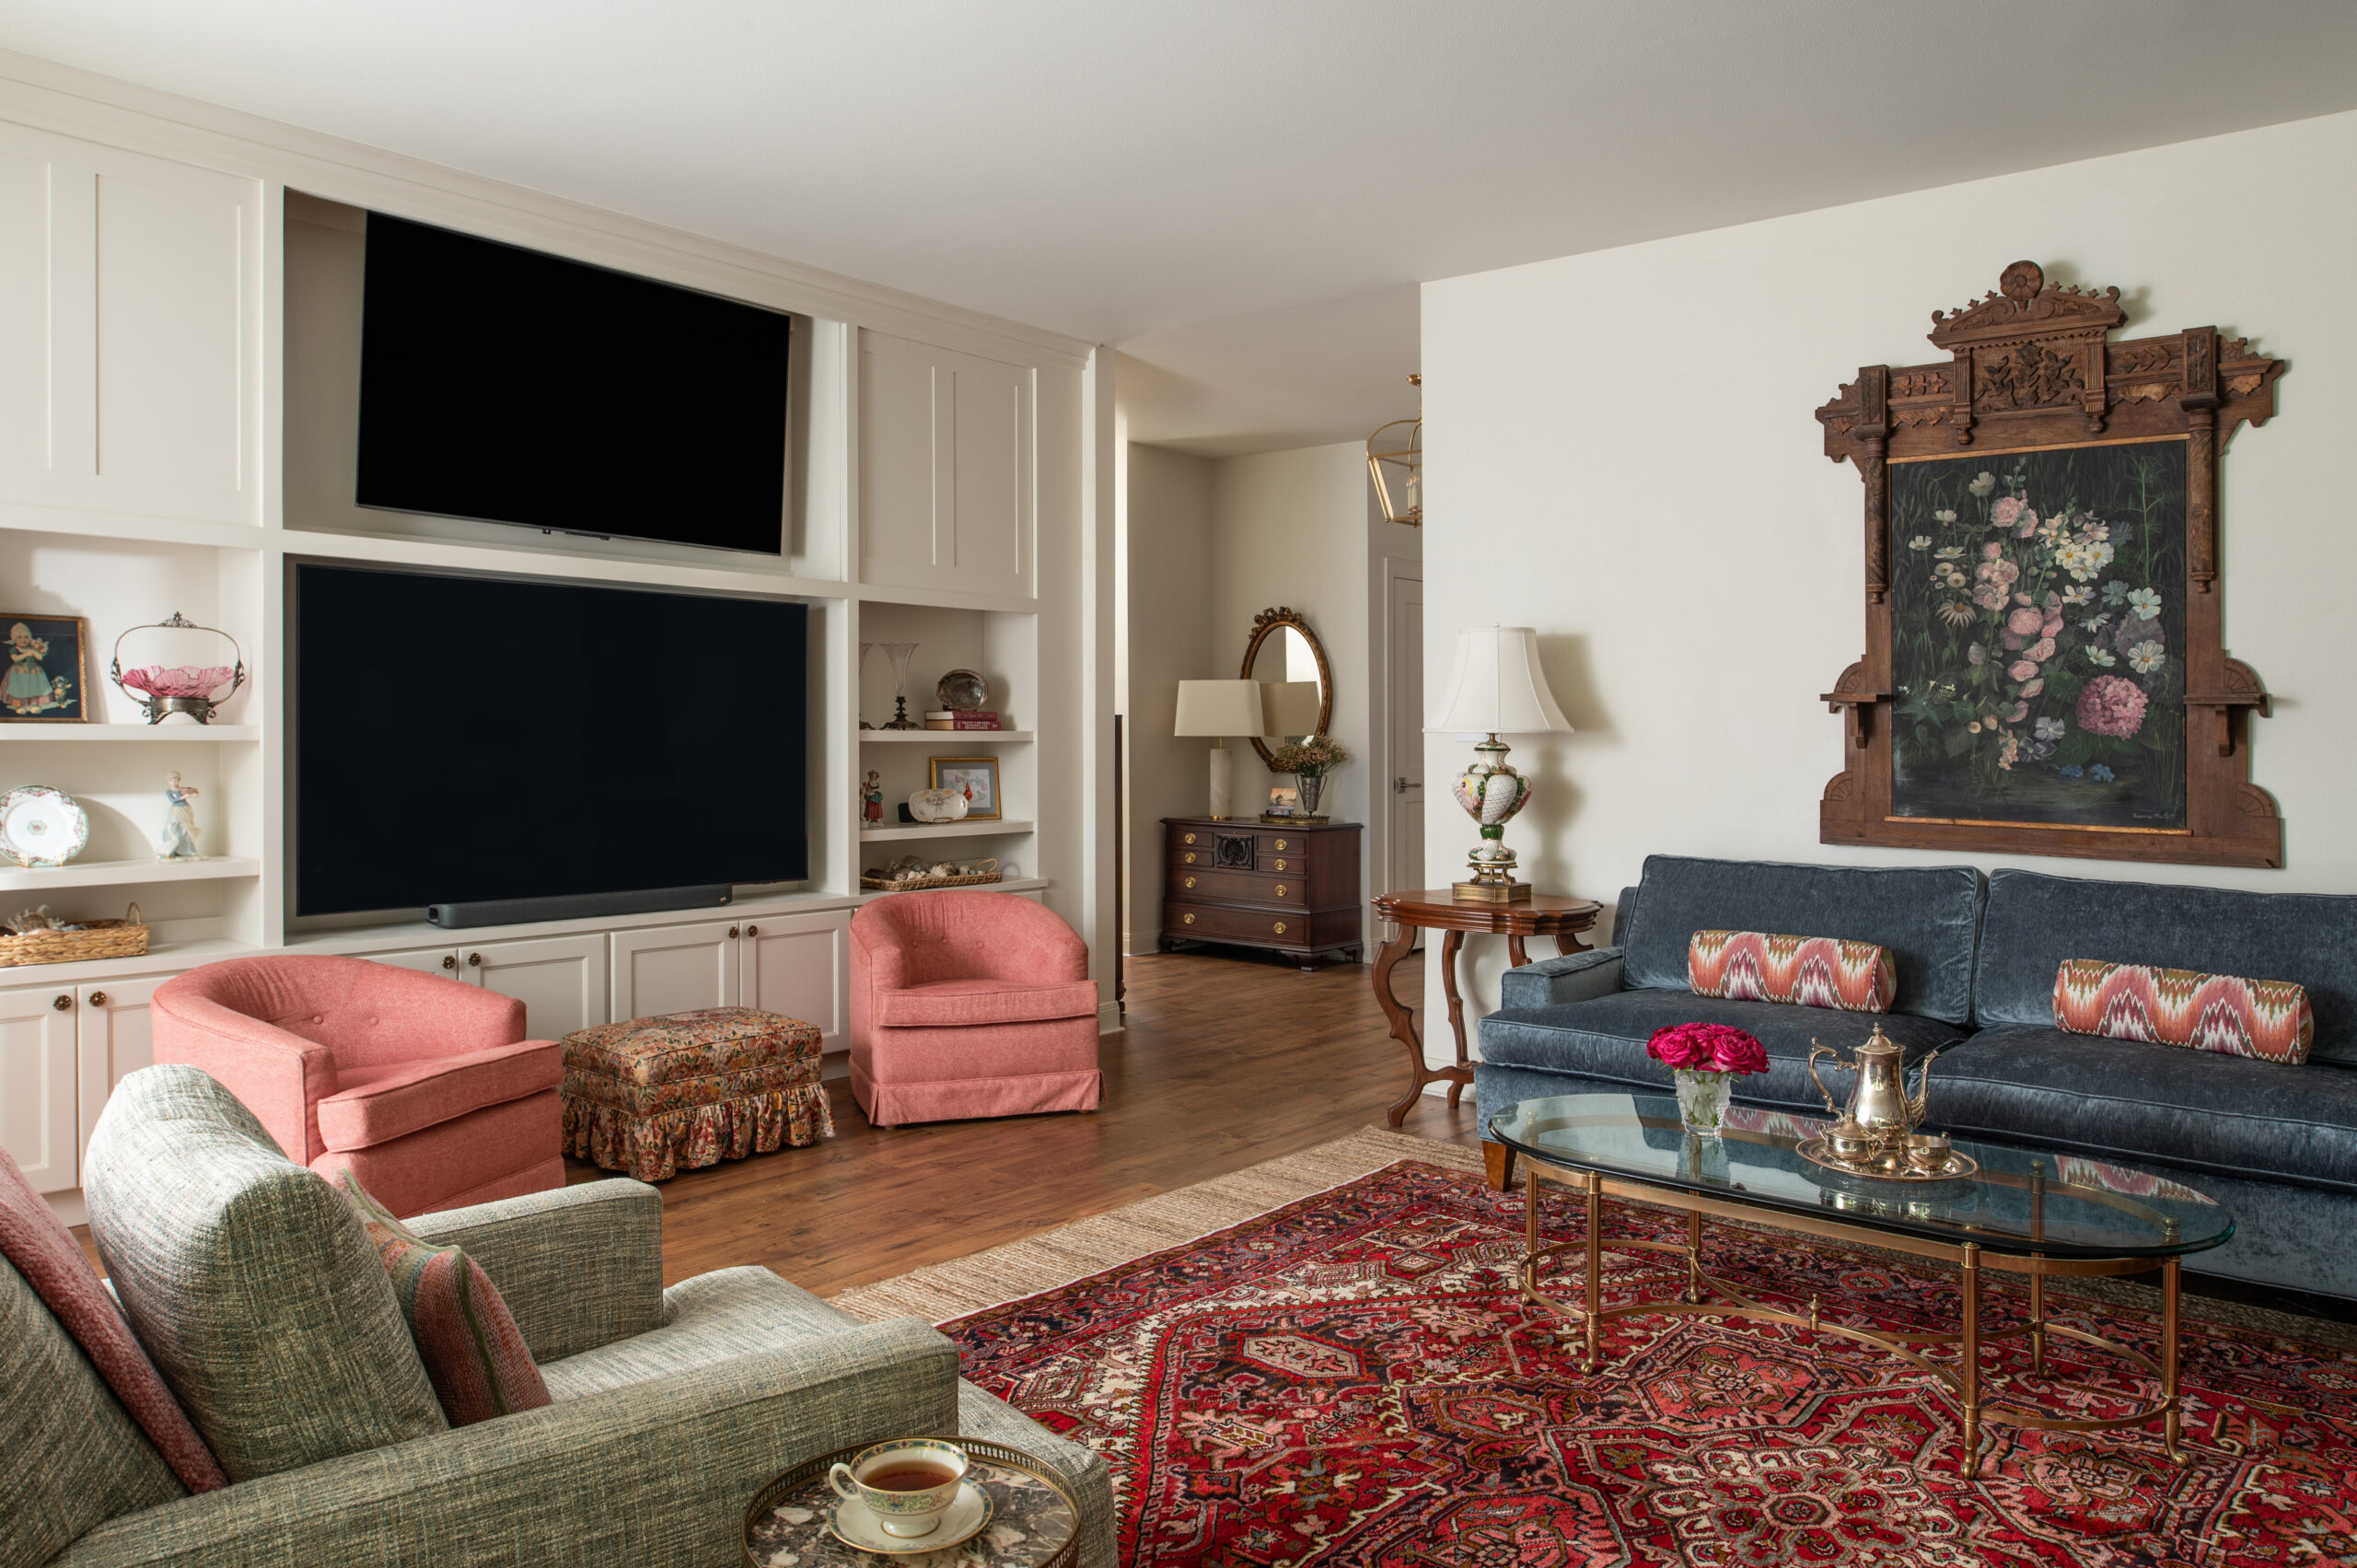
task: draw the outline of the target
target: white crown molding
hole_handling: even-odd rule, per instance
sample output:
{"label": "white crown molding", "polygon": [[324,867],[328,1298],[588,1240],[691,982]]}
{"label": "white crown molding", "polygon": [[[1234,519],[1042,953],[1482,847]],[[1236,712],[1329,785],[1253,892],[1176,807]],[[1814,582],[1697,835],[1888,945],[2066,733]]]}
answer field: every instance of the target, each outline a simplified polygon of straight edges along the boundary
{"label": "white crown molding", "polygon": [[1093,345],[1063,335],[914,296],[655,223],[276,122],[11,52],[0,51],[0,116],[24,124],[292,187],[322,197],[433,222],[784,309],[902,335],[1000,360],[1082,368]]}

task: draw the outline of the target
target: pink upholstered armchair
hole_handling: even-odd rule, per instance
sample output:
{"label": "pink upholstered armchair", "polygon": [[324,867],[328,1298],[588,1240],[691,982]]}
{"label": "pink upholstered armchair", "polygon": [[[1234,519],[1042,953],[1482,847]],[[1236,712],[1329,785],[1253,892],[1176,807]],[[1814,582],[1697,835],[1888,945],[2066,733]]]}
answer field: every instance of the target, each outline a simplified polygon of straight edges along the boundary
{"label": "pink upholstered armchair", "polygon": [[354,958],[321,956],[287,956],[220,961],[177,977],[158,988],[153,997],[154,1060],[200,1067],[249,1108],[292,1159],[324,1173],[349,1167],[369,1193],[401,1217],[561,1187],[561,1053],[554,1040],[524,1040],[526,1006],[515,999],[453,980]]}
{"label": "pink upholstered armchair", "polygon": [[1097,992],[1088,976],[1086,946],[1058,915],[1028,899],[993,891],[936,890],[898,894],[861,907],[851,924],[850,1077],[855,1096],[871,1122],[880,1125],[1097,1109],[1101,1084],[1097,1056]]}

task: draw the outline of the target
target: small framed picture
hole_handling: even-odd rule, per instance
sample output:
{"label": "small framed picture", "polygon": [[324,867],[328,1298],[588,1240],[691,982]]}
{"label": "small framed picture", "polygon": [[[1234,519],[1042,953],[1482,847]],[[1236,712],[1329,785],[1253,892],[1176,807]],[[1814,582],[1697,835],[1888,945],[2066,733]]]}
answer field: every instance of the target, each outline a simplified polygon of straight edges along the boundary
{"label": "small framed picture", "polygon": [[91,716],[87,704],[89,659],[87,621],[79,617],[0,612],[0,627],[5,627],[7,661],[5,678],[0,678],[0,721],[51,722],[87,722]]}
{"label": "small framed picture", "polygon": [[968,802],[967,819],[1003,819],[1003,813],[1000,796],[998,758],[986,756],[979,757],[935,757],[929,759],[930,787],[957,790],[964,794]]}
{"label": "small framed picture", "polygon": [[1276,785],[1271,787],[1269,804],[1263,814],[1264,818],[1289,819],[1297,814],[1298,790],[1291,786]]}

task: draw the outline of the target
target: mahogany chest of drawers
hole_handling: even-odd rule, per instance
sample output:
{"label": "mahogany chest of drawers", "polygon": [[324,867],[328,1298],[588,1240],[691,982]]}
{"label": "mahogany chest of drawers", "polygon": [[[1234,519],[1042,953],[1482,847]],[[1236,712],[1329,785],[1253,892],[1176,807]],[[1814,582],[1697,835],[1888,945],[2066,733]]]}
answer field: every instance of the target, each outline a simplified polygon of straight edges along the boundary
{"label": "mahogany chest of drawers", "polygon": [[1167,952],[1182,941],[1204,941],[1270,949],[1295,958],[1306,971],[1323,955],[1344,952],[1356,962],[1363,942],[1360,866],[1362,827],[1354,823],[1271,825],[1253,819],[1166,819],[1165,892],[1160,947]]}

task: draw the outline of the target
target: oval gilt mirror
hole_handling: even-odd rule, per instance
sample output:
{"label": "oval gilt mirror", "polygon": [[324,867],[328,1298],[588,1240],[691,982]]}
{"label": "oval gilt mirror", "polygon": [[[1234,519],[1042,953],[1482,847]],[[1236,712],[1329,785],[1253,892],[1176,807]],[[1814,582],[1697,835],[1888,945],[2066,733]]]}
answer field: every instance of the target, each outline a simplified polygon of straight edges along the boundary
{"label": "oval gilt mirror", "polygon": [[1333,696],[1330,668],[1321,644],[1305,621],[1288,607],[1276,607],[1256,616],[1240,674],[1264,685],[1264,712],[1274,727],[1268,737],[1252,737],[1252,743],[1265,764],[1274,765],[1271,742],[1302,738],[1312,733],[1328,733],[1331,722]]}

